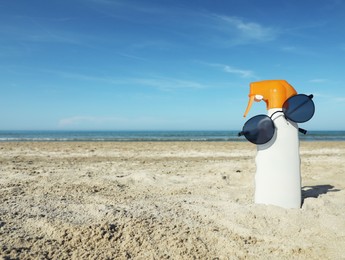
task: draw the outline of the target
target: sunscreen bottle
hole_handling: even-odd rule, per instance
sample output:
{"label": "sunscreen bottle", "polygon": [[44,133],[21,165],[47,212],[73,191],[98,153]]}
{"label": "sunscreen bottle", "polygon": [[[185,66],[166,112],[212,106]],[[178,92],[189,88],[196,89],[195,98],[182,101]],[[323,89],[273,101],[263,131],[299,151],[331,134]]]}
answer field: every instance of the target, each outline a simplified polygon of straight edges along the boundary
{"label": "sunscreen bottle", "polygon": [[265,144],[257,145],[257,154],[255,160],[256,164],[255,185],[255,203],[275,205],[285,208],[301,208],[301,184],[300,165],[299,146],[298,127],[297,123],[287,120],[282,112],[277,112],[282,110],[283,103],[290,97],[298,94],[295,90],[289,83],[284,80],[265,80],[267,81],[254,82],[250,84],[249,102],[244,115],[244,118],[249,111],[254,101],[258,102],[262,100],[266,103],[267,111],[267,115],[272,117],[275,127],[275,132],[273,138]]}

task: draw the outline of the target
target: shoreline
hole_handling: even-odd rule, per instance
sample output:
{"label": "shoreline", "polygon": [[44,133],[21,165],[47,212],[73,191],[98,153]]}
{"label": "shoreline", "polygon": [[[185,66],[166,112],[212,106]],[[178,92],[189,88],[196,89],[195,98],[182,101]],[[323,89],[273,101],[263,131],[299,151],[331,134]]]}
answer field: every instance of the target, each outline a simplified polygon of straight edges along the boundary
{"label": "shoreline", "polygon": [[284,209],[274,206],[253,204],[256,146],[247,142],[163,142],[0,142],[0,198],[2,206],[0,210],[0,256],[15,258],[94,258],[185,259],[195,258],[244,259],[287,258],[312,259],[341,259],[345,243],[344,203],[345,187],[345,142],[300,142],[303,206],[299,209]]}
{"label": "shoreline", "polygon": [[[238,137],[238,131],[219,131],[205,131],[201,130],[199,131],[0,131],[0,142],[33,141],[65,141],[72,142],[77,141],[122,142],[141,142],[182,141],[188,141],[233,142],[246,142],[244,137]],[[345,141],[345,131],[308,131],[307,135],[299,135],[299,139],[302,141]]]}
{"label": "shoreline", "polygon": [[[7,144],[34,143],[43,143],[47,144],[52,143],[224,143],[238,143],[243,144],[248,143],[255,148],[256,144],[252,144],[246,140],[132,140],[134,141],[128,140],[123,140],[125,141],[119,140],[22,140],[18,141],[18,140],[13,141],[11,140],[7,141],[1,140],[0,144]],[[307,143],[345,143],[345,140],[299,140],[300,144]]]}

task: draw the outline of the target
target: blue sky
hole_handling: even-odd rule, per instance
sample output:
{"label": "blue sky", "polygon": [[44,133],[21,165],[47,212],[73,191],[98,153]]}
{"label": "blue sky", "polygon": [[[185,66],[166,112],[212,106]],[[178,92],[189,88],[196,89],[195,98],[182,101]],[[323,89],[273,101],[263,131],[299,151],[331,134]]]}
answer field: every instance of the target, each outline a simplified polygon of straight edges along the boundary
{"label": "blue sky", "polygon": [[[247,105],[250,82],[271,79],[286,79],[299,93],[314,94],[316,113],[312,120],[300,126],[310,130],[345,130],[345,0],[293,0],[285,1],[225,0],[67,0],[52,1],[40,0],[0,1],[0,130],[71,130],[240,130],[244,122],[243,114]],[[255,103],[247,117],[266,112],[264,103]]]}

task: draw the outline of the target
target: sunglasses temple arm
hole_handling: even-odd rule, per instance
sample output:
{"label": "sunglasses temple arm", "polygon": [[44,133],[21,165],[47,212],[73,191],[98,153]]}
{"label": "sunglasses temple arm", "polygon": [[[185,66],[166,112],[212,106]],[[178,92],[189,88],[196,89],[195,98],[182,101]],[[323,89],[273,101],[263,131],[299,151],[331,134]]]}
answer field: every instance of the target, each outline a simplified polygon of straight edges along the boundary
{"label": "sunglasses temple arm", "polygon": [[238,137],[242,136],[243,134],[244,136],[244,132],[242,131],[238,133]]}
{"label": "sunglasses temple arm", "polygon": [[307,132],[307,130],[300,128],[298,128],[298,131],[301,133],[305,135]]}

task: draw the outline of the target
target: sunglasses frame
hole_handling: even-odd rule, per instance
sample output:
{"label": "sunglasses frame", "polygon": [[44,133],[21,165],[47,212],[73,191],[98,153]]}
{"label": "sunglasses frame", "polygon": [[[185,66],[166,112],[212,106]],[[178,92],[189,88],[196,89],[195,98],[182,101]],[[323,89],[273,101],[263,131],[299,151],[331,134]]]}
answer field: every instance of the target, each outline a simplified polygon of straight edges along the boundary
{"label": "sunglasses frame", "polygon": [[[274,122],[275,121],[271,118],[277,113],[283,113],[285,119],[297,123],[302,123],[306,122],[312,118],[315,112],[315,106],[313,101],[312,101],[313,95],[298,94],[298,95],[293,96],[286,100],[283,105],[283,110],[280,110],[276,111],[269,116],[268,115],[260,114],[253,117],[246,121],[241,132],[238,133],[238,137],[244,135],[246,139],[250,142],[254,144],[261,145],[269,142],[274,136],[276,129]],[[272,135],[267,141],[263,142],[254,142],[254,140],[250,140],[246,135],[248,131],[243,130],[247,123],[251,121],[253,119],[258,117],[265,117],[269,118],[272,123],[272,127],[273,133],[270,135]],[[308,119],[304,120],[293,120],[291,117],[287,116],[285,112],[288,109],[285,109],[286,105],[290,99],[295,97],[298,96],[306,96],[308,99],[306,101],[294,108],[292,112],[289,112],[289,114],[293,113],[295,111],[311,100],[312,102],[313,112],[311,114]],[[302,134],[306,134],[307,130],[298,127],[298,131],[302,133]]]}

